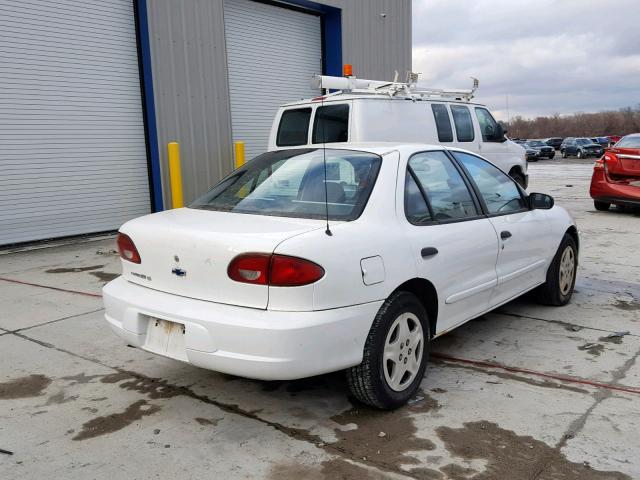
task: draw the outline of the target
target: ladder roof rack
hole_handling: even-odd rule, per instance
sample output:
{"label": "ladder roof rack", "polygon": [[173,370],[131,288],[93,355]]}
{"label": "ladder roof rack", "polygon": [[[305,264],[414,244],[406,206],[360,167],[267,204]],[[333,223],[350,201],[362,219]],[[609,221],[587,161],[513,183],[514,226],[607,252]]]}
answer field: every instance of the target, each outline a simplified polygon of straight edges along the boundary
{"label": "ladder roof rack", "polygon": [[382,95],[392,97],[400,97],[414,100],[426,98],[433,98],[450,100],[469,101],[474,98],[474,94],[479,85],[478,79],[472,77],[473,81],[473,88],[466,90],[458,90],[440,89],[417,86],[418,73],[407,72],[407,82],[399,82],[395,81],[389,82],[374,80],[359,79],[354,76],[342,77],[319,75],[314,76],[311,81],[312,88],[329,89],[339,90],[331,95],[343,93],[370,95]]}

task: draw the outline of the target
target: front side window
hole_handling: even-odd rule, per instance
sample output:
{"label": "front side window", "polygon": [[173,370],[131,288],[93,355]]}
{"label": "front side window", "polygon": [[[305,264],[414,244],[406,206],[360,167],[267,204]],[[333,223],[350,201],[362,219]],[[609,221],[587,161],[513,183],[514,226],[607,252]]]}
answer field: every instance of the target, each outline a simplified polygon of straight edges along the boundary
{"label": "front side window", "polygon": [[439,142],[453,142],[453,135],[450,118],[445,105],[443,104],[432,104],[431,106],[435,121]]}
{"label": "front side window", "polygon": [[487,109],[478,107],[476,107],[475,110],[483,141],[488,142],[500,142],[504,139],[499,135],[500,129],[498,124]]}
{"label": "front side window", "polygon": [[313,129],[312,141],[314,144],[319,143],[325,143],[346,142],[348,138],[349,104],[337,104],[339,105],[320,106],[316,111]]}
{"label": "front side window", "polygon": [[440,221],[447,221],[468,218],[477,216],[478,212],[473,201],[472,196],[459,172],[444,152],[438,151],[417,153],[409,159],[407,174],[415,177],[422,188],[432,212],[433,220]]}
{"label": "front side window", "polygon": [[487,207],[489,214],[501,214],[520,211],[526,208],[525,202],[518,188],[513,180],[506,174],[490,163],[480,158],[470,154],[459,152],[453,152],[453,154],[463,165],[476,185]]}
{"label": "front side window", "polygon": [[475,137],[471,115],[468,108],[464,106],[452,105],[451,110],[456,130],[456,134],[458,142],[469,142],[473,141]]}
{"label": "front side window", "polygon": [[193,208],[240,213],[303,218],[324,219],[326,215],[325,199],[328,205],[329,219],[349,221],[358,218],[362,212],[374,185],[381,163],[381,157],[372,153],[335,149],[295,149],[270,152],[260,155],[235,171],[192,204],[189,208]]}
{"label": "front side window", "polygon": [[311,108],[285,110],[282,114],[278,130],[276,142],[276,146],[297,146],[307,144],[309,124],[311,115]]}

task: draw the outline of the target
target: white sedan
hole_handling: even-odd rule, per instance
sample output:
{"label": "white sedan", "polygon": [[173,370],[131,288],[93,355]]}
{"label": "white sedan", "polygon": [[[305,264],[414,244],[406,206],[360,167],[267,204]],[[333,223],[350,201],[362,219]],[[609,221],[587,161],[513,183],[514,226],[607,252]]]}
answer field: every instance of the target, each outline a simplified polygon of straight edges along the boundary
{"label": "white sedan", "polygon": [[570,301],[575,282],[579,239],[572,217],[548,195],[526,192],[496,166],[470,152],[438,146],[411,144],[333,144],[331,149],[307,148],[264,153],[235,171],[188,207],[145,216],[123,224],[118,239],[124,274],[104,287],[105,318],[116,333],[131,345],[204,368],[255,379],[293,379],[346,369],[351,392],[363,402],[386,410],[403,404],[415,393],[425,373],[430,340],[533,289],[544,304],[563,305]]}

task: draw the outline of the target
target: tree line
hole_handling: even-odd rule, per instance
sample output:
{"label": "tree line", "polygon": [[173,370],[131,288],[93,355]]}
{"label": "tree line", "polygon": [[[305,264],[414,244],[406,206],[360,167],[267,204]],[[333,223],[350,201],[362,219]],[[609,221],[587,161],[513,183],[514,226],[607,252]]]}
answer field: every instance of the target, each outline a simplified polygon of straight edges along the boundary
{"label": "tree line", "polygon": [[578,113],[570,115],[555,114],[551,116],[541,116],[534,119],[527,119],[520,116],[514,117],[506,127],[509,138],[533,138],[594,136],[623,135],[640,132],[640,104],[635,107],[629,107],[614,111],[605,111],[594,113]]}

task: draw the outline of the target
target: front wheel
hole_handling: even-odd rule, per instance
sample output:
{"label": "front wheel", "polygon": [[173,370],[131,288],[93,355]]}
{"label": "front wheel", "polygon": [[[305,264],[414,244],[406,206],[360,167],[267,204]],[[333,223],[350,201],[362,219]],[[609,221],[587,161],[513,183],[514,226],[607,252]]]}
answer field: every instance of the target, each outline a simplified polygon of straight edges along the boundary
{"label": "front wheel", "polygon": [[584,156],[582,151],[580,150],[578,150],[577,153],[577,157],[578,159],[582,159],[583,157]]}
{"label": "front wheel", "polygon": [[568,158],[568,154],[567,154],[566,150],[562,150],[561,153],[562,158],[564,158],[564,159]]}
{"label": "front wheel", "polygon": [[510,174],[511,178],[517,182],[523,189],[526,189],[526,187],[524,175],[518,172],[514,172]]}
{"label": "front wheel", "polygon": [[347,379],[351,393],[361,402],[380,409],[394,409],[406,403],[416,392],[424,375],[427,363],[430,334],[428,315],[422,304],[413,294],[406,292],[397,292],[388,298],[381,307],[374,320],[365,344],[362,363],[347,370]]}
{"label": "front wheel", "polygon": [[566,305],[570,300],[574,289],[578,263],[578,251],[576,243],[571,235],[565,233],[561,243],[547,272],[546,282],[535,290],[539,302],[546,305],[561,306]]}

